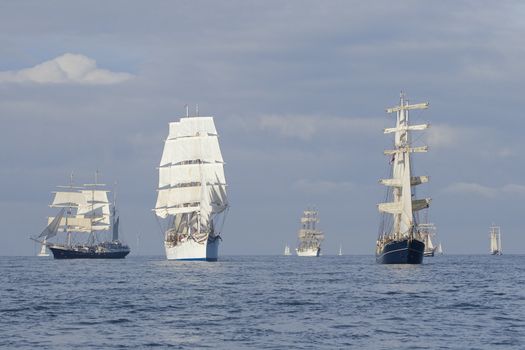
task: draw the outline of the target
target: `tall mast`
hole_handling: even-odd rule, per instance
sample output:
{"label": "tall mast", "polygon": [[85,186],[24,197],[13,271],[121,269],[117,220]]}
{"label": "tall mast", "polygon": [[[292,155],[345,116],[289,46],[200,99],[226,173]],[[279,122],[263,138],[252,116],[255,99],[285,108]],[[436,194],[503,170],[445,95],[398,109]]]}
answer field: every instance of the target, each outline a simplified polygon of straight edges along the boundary
{"label": "tall mast", "polygon": [[[71,246],[71,232],[69,231],[68,222],[68,218],[72,211],[71,203],[69,203],[69,207],[67,213],[66,211],[65,225],[65,229],[67,237],[67,245],[70,246]],[[73,172],[71,172],[70,177],[70,191],[72,191],[73,187]]]}
{"label": "tall mast", "polygon": [[412,176],[411,172],[410,155],[411,153],[427,151],[427,147],[411,147],[410,131],[424,130],[430,126],[428,124],[414,125],[409,125],[409,110],[418,109],[425,109],[429,107],[429,103],[409,104],[404,93],[400,93],[400,105],[387,109],[387,113],[396,113],[396,126],[393,128],[388,128],[384,130],[384,134],[394,133],[394,150],[385,150],[384,154],[391,157],[392,171],[392,178],[379,180],[382,184],[392,188],[392,202],[380,203],[378,206],[379,211],[385,213],[393,215],[393,225],[391,233],[381,232],[382,236],[386,234],[390,236],[394,239],[399,239],[403,237],[413,237],[414,233],[414,212],[428,207],[430,203],[430,198],[417,200],[412,198],[412,187],[429,181],[427,176]]}
{"label": "tall mast", "polygon": [[499,228],[498,231],[498,252],[500,253],[502,252],[501,239],[501,232]]}
{"label": "tall mast", "polygon": [[113,194],[113,199],[112,218],[111,222],[112,228],[112,240],[117,242],[118,238],[118,222],[116,217],[116,213],[117,193],[117,182],[115,182],[115,184]]}

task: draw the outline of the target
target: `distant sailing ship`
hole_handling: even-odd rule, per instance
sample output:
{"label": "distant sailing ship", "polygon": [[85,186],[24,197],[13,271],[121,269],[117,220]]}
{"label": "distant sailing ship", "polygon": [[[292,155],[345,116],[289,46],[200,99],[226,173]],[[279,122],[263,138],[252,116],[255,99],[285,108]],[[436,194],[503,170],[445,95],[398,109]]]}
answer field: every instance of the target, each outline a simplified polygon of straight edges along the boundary
{"label": "distant sailing ship", "polygon": [[291,255],[290,246],[289,248],[288,244],[285,245],[284,254],[285,256],[289,256]]}
{"label": "distant sailing ship", "polygon": [[46,257],[50,256],[50,255],[47,250],[47,243],[46,239],[44,239],[41,244],[41,248],[38,254],[36,255],[39,257]]}
{"label": "distant sailing ship", "polygon": [[169,123],[169,135],[165,143],[159,169],[159,178],[158,195],[154,211],[160,222],[163,230],[166,256],[170,260],[199,260],[216,261],[218,257],[218,250],[221,232],[229,205],[226,193],[226,182],[224,172],[224,163],[219,144],[213,117],[190,117],[186,108],[186,116],[175,122]]}
{"label": "distant sailing ship", "polygon": [[501,240],[501,236],[500,227],[498,226],[492,225],[490,228],[490,251],[491,255],[502,255]]}
{"label": "distant sailing ship", "polygon": [[409,125],[409,110],[428,108],[429,103],[424,103],[409,105],[403,92],[401,94],[399,106],[387,109],[387,113],[397,113],[396,127],[383,130],[385,134],[394,133],[394,149],[383,152],[390,157],[391,173],[391,178],[380,180],[382,184],[388,187],[387,194],[387,202],[378,204],[378,209],[382,214],[379,236],[376,243],[376,262],[386,264],[420,264],[423,259],[425,245],[417,230],[418,224],[414,212],[428,208],[431,200],[430,198],[420,199],[415,199],[413,187],[428,182],[428,176],[412,176],[411,153],[427,151],[427,147],[412,147],[411,143],[410,132],[428,128],[428,124],[414,125]]}
{"label": "distant sailing ship", "polygon": [[[71,175],[71,186],[58,186],[61,190],[54,193],[54,198],[51,207],[60,209],[56,216],[48,218],[48,225],[41,234],[32,239],[42,244],[40,255],[45,252],[45,246],[50,249],[55,259],[110,259],[123,258],[130,253],[129,247],[121,243],[118,238],[119,219],[116,213],[116,206],[109,203],[107,195],[109,191],[105,190],[102,184],[87,184],[82,187],[73,186]],[[109,233],[111,228],[112,234],[112,240],[102,240],[103,233]],[[60,233],[64,233],[63,241],[58,240],[54,242],[49,241]],[[87,240],[77,238],[87,235]]]}
{"label": "distant sailing ship", "polygon": [[296,248],[296,252],[298,256],[319,256],[321,253],[321,243],[324,239],[324,235],[322,231],[316,229],[316,224],[319,223],[318,213],[316,210],[312,210],[308,209],[303,212],[303,216],[301,218],[301,228],[298,233],[299,243],[298,247]]}
{"label": "distant sailing ship", "polygon": [[428,223],[424,224],[418,224],[419,234],[425,244],[424,257],[433,257],[436,253],[439,254],[438,248],[442,246],[439,244],[435,244],[436,236],[436,226],[432,223]]}
{"label": "distant sailing ship", "polygon": [[444,253],[442,248],[442,244],[440,243],[439,243],[436,249],[435,253],[438,255],[443,255]]}
{"label": "distant sailing ship", "polygon": [[343,255],[342,252],[342,245],[340,245],[339,249],[338,256],[342,256]]}

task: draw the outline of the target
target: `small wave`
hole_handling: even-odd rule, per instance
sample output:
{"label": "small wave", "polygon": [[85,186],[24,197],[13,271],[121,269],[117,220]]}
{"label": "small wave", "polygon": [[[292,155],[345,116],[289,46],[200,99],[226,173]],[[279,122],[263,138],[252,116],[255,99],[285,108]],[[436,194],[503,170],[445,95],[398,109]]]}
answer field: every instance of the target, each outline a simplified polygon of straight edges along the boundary
{"label": "small wave", "polygon": [[131,322],[131,320],[124,318],[118,318],[120,319],[109,320],[104,323],[114,324],[117,324]]}
{"label": "small wave", "polygon": [[290,301],[278,302],[277,305],[292,306],[311,305],[318,305],[318,303],[311,302],[307,301],[291,300]]}

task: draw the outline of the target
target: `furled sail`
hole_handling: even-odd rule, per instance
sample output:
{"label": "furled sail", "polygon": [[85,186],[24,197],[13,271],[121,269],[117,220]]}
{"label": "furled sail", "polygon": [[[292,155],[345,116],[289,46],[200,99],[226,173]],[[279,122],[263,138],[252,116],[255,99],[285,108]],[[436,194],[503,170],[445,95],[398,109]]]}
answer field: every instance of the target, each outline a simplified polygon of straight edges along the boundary
{"label": "furled sail", "polygon": [[119,217],[117,217],[113,224],[112,231],[112,239],[113,241],[117,241],[118,240],[119,226]]}

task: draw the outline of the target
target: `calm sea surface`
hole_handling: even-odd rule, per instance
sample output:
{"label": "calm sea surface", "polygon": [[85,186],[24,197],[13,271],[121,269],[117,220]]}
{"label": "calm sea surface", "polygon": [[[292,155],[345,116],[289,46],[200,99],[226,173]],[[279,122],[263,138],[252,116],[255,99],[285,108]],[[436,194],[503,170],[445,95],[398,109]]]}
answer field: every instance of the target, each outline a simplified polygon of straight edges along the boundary
{"label": "calm sea surface", "polygon": [[226,256],[216,263],[196,262],[169,262],[160,257],[130,257],[124,260],[83,260],[57,261],[50,258],[24,257],[0,257],[0,348],[53,349],[171,348],[254,349],[429,349],[525,349],[525,256],[445,256],[426,258],[421,266],[389,266],[376,264],[372,256],[323,256],[319,258],[308,258],[276,256]]}

